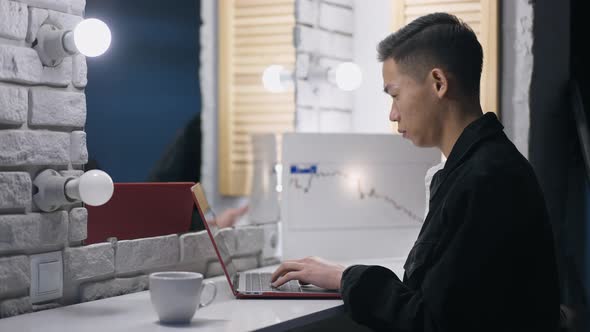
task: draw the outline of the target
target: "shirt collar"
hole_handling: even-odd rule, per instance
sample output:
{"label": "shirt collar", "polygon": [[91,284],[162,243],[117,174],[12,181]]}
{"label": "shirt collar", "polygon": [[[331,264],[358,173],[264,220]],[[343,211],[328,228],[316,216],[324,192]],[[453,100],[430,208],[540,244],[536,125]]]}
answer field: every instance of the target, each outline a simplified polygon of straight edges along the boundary
{"label": "shirt collar", "polygon": [[480,142],[489,137],[500,133],[504,128],[494,113],[488,112],[467,126],[457,140],[451,151],[443,169],[434,175],[431,185],[431,193],[430,200],[432,200],[449,173],[461,165],[470,152],[472,152]]}

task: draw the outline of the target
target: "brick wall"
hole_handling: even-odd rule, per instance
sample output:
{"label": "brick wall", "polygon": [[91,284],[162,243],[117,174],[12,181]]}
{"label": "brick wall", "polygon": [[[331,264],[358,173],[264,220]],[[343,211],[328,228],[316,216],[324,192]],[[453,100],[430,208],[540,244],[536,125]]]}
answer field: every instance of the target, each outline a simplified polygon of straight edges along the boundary
{"label": "brick wall", "polygon": [[83,56],[70,57],[54,68],[44,67],[32,46],[39,28],[45,22],[67,29],[73,28],[82,18],[85,0],[52,1],[46,0],[13,1],[0,0],[0,318],[30,311],[46,306],[31,303],[29,295],[31,279],[30,256],[59,250],[66,257],[71,244],[80,243],[86,236],[86,210],[78,203],[52,213],[41,212],[32,202],[34,191],[32,180],[41,169],[50,168],[70,174],[77,174],[87,160],[86,137],[83,130],[86,119],[86,102],[83,90],[86,84],[86,62]]}
{"label": "brick wall", "polygon": [[[87,83],[85,57],[78,55],[67,58],[57,67],[44,67],[32,47],[40,26],[45,22],[70,30],[83,19],[85,0],[26,0],[18,1],[0,0],[0,318],[63,305],[92,300],[143,290],[148,287],[147,276],[150,272],[166,270],[185,270],[202,272],[208,276],[221,274],[209,239],[205,232],[101,243],[84,246],[83,241],[87,235],[87,210],[79,203],[71,204],[51,213],[44,213],[37,208],[32,200],[35,190],[32,182],[39,172],[48,168],[58,170],[63,176],[80,176],[84,165],[88,160],[84,128],[86,120],[86,101],[84,90]],[[31,258],[37,255],[56,251],[63,259],[63,294],[35,303],[29,295],[31,287]],[[230,254],[239,258],[239,269],[250,269],[263,264],[263,240],[266,231],[260,227],[247,226],[225,232],[236,238]],[[215,36],[208,36],[209,41],[214,45]],[[204,56],[203,61],[212,61],[212,57]],[[216,50],[211,45],[207,50]]]}
{"label": "brick wall", "polygon": [[295,9],[296,15],[296,23],[294,39],[296,50],[296,93],[296,132],[347,132],[352,131],[352,112],[354,105],[353,93],[340,90],[335,86],[325,82],[319,82],[310,77],[308,68],[317,66],[326,68],[345,61],[353,61],[354,56],[353,47],[354,18],[353,13],[353,0],[297,0]]}

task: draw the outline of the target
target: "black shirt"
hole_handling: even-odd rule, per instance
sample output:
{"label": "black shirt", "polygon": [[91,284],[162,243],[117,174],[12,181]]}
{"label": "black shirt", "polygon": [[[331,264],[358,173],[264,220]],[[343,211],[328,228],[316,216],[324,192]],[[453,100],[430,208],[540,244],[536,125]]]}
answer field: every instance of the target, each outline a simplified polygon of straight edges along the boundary
{"label": "black shirt", "polygon": [[531,166],[504,134],[503,127],[493,113],[487,113],[466,127],[454,146],[443,169],[436,173],[432,180],[429,211],[418,237],[404,265],[405,272],[403,282],[391,271],[383,267],[358,265],[347,268],[343,274],[341,290],[346,309],[354,320],[375,330],[418,331],[557,331],[559,318],[559,291],[552,233],[543,196]]}

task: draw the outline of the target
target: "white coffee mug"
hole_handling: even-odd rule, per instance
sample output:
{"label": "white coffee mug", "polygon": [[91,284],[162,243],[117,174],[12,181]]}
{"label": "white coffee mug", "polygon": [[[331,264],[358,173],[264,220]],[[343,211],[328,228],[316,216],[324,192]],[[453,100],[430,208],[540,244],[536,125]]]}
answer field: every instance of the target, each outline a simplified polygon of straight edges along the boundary
{"label": "white coffee mug", "polygon": [[[149,279],[150,298],[153,306],[161,322],[177,324],[190,322],[195,313],[196,309],[208,305],[214,300],[217,291],[216,286],[212,281],[203,281],[203,275],[195,272],[189,272],[171,271],[169,272],[159,272],[150,274]],[[200,300],[202,291],[206,286],[212,286],[213,290],[213,294],[207,302],[203,303]]]}

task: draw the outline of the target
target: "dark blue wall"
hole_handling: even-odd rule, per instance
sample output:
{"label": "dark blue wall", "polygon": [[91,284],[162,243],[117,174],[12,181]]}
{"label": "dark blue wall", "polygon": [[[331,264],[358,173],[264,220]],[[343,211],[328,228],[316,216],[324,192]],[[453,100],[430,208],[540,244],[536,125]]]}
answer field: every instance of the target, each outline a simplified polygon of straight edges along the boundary
{"label": "dark blue wall", "polygon": [[191,118],[199,115],[201,103],[198,77],[199,69],[199,47],[200,5],[198,0],[176,0],[169,2],[150,0],[87,0],[86,18],[96,17],[106,22],[112,30],[112,44],[106,54],[96,58],[88,58],[88,85],[86,89],[88,115],[86,130],[90,161],[89,168],[97,167],[109,173],[115,182],[145,182],[148,175],[165,150]]}

